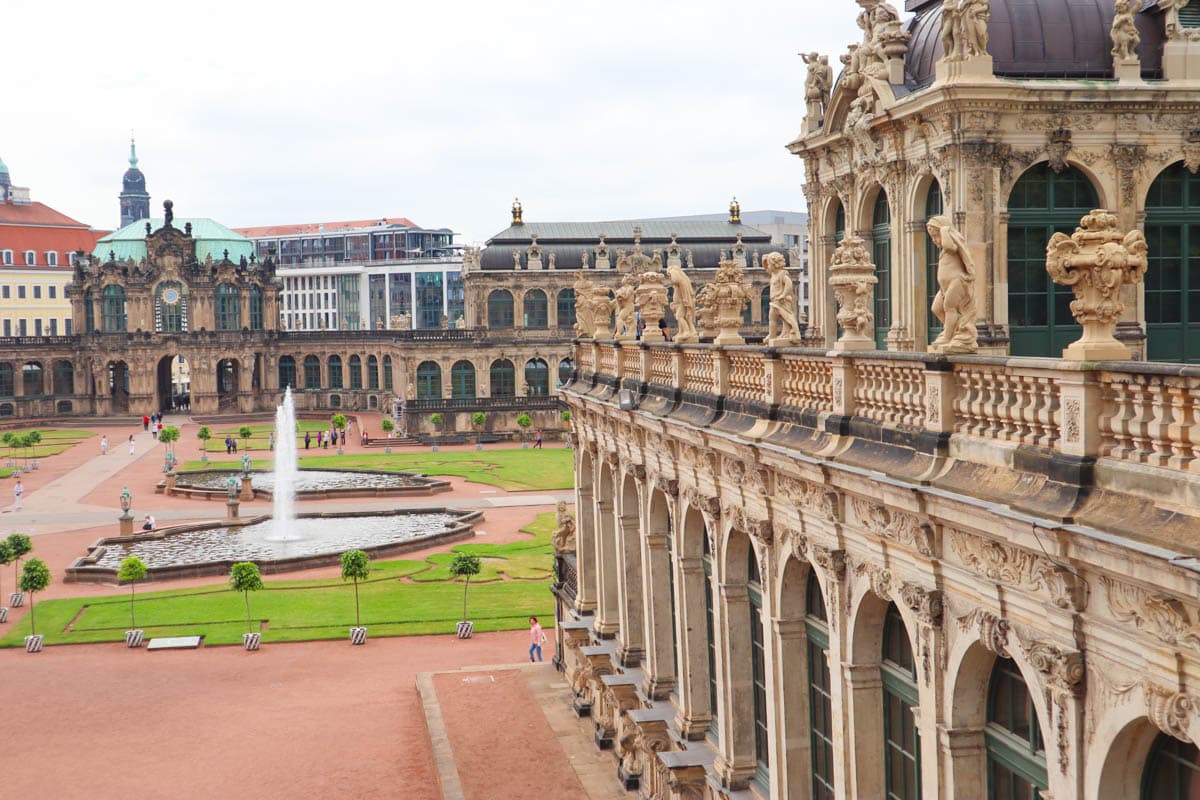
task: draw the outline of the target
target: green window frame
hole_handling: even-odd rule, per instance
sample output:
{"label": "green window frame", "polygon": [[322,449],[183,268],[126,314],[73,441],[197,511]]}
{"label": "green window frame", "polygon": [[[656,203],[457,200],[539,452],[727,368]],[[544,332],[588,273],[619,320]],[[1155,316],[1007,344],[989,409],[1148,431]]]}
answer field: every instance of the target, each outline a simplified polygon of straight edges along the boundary
{"label": "green window frame", "polygon": [[331,355],[327,360],[327,372],[329,388],[334,389],[343,389],[343,383],[342,358],[338,355]]}
{"label": "green window frame", "polygon": [[536,358],[528,361],[525,366],[525,383],[528,396],[548,396],[550,387],[550,373],[548,364],[544,359]]}
{"label": "green window frame", "polygon": [[1035,708],[1027,686],[1015,662],[1007,658],[999,658],[994,665],[989,683],[987,724],[984,729],[989,800],[1035,800],[1040,796],[1036,791],[1048,789],[1044,746]]}
{"label": "green window frame", "polygon": [[875,276],[878,282],[874,288],[875,333],[876,345],[879,349],[886,349],[887,337],[892,322],[891,307],[891,285],[892,243],[890,209],[886,192],[880,189],[876,197],[872,214],[872,253],[875,266]]}
{"label": "green window frame", "polygon": [[[186,299],[182,284],[174,281],[166,281],[158,285],[155,294],[156,330],[165,333],[182,332],[186,331]],[[175,303],[167,303],[164,299],[164,293],[169,290],[174,290],[178,295]]]}
{"label": "green window frame", "polygon": [[367,385],[369,390],[379,390],[379,365],[378,358],[373,354],[368,356],[367,361]]}
{"label": "green window frame", "polygon": [[1160,173],[1151,186],[1146,199],[1145,233],[1149,249],[1149,267],[1144,278],[1145,318],[1147,334],[1147,356],[1149,360],[1194,363],[1200,361],[1200,175],[1192,175],[1182,163],[1176,163]]}
{"label": "green window frame", "polygon": [[764,788],[768,785],[770,765],[770,744],[768,714],[767,678],[766,674],[762,586],[755,552],[753,546],[748,546],[747,580],[750,633],[753,706],[753,725],[756,766],[754,780]]}
{"label": "green window frame", "polygon": [[490,397],[515,397],[515,369],[511,360],[505,359],[498,359],[492,362],[489,372],[491,393]]}
{"label": "green window frame", "polygon": [[814,573],[810,571],[806,589],[806,615],[810,740],[811,800],[835,800],[835,785],[833,755],[834,751],[832,716],[832,681],[828,663],[829,633],[826,608],[819,581]]}
{"label": "green window frame", "polygon": [[124,288],[116,285],[110,285],[103,288],[101,296],[102,302],[102,324],[104,332],[127,332],[126,301],[126,294]]}
{"label": "green window frame", "polygon": [[215,294],[215,325],[217,331],[235,331],[241,328],[240,316],[240,291],[234,284],[223,283],[217,286]]}
{"label": "green window frame", "polygon": [[91,333],[96,332],[94,300],[94,296],[91,290],[84,291],[84,304],[85,332]]}
{"label": "green window frame", "polygon": [[305,356],[303,363],[304,379],[304,386],[305,390],[318,390],[321,388],[320,369],[320,362],[318,357],[314,355]]}
{"label": "green window frame", "polygon": [[263,330],[264,326],[263,299],[263,293],[261,287],[252,284],[249,288],[249,328],[256,331]]}
{"label": "green window frame", "polygon": [[1142,800],[1190,800],[1200,794],[1200,753],[1195,744],[1187,743],[1160,732],[1155,740],[1148,755],[1143,773],[1141,795]]}
{"label": "green window frame", "polygon": [[453,363],[451,374],[453,399],[476,399],[476,374],[474,365],[470,361],[464,360]]}
{"label": "green window frame", "polygon": [[7,361],[0,364],[0,397],[5,397],[7,398],[15,396],[15,373],[13,365]]}
{"label": "green window frame", "polygon": [[390,355],[385,355],[383,359],[383,387],[385,391],[393,391],[393,364]]}
{"label": "green window frame", "polygon": [[[942,331],[942,322],[931,312],[932,301],[939,289],[937,275],[940,250],[934,243],[926,228],[925,234],[926,290],[927,342],[932,343]],[[928,190],[925,206],[925,222],[943,213],[943,199],[939,181],[933,180]]]}
{"label": "green window frame", "polygon": [[499,329],[510,328],[514,327],[514,305],[512,293],[504,289],[498,289],[492,291],[488,296],[487,302],[488,328],[494,328]]}
{"label": "green window frame", "polygon": [[526,292],[523,301],[524,328],[543,329],[548,328],[548,302],[545,292],[540,289],[533,289]]}
{"label": "green window frame", "polygon": [[283,356],[279,358],[278,367],[279,388],[281,392],[288,387],[297,388],[296,376],[297,376],[295,359],[291,356]]}
{"label": "green window frame", "polygon": [[890,603],[885,616],[881,668],[883,695],[885,789],[887,800],[919,800],[921,791],[920,735],[911,708],[919,705],[919,699],[914,658],[907,630],[896,606]]}
{"label": "green window frame", "polygon": [[416,371],[416,381],[417,399],[438,399],[442,398],[441,377],[441,367],[434,361],[424,361],[419,364]]}
{"label": "green window frame", "polygon": [[70,361],[64,360],[58,360],[53,363],[52,370],[52,390],[54,395],[74,395],[74,376],[73,365]]}
{"label": "green window frame", "polygon": [[560,290],[557,295],[556,301],[557,309],[557,326],[560,328],[573,328],[576,322],[576,299],[574,289],[569,287]]}
{"label": "green window frame", "polygon": [[356,354],[350,356],[348,363],[349,390],[361,390],[363,386],[362,365],[361,358]]}

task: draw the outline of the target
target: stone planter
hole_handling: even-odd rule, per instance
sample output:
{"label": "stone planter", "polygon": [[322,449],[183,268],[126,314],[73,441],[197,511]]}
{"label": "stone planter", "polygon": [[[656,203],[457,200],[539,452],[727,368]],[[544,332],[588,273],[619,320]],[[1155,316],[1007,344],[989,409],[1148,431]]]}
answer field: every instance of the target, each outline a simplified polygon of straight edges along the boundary
{"label": "stone planter", "polygon": [[10,602],[10,606],[14,608],[18,608],[23,606],[23,593],[19,592],[13,592],[10,596],[9,600]]}
{"label": "stone planter", "polygon": [[0,607],[0,623],[6,623],[7,621],[9,610],[7,607]]}
{"label": "stone planter", "polygon": [[125,631],[125,641],[128,648],[140,648],[144,640],[144,631],[139,629]]}
{"label": "stone planter", "polygon": [[352,645],[364,645],[367,637],[367,631],[366,627],[352,627],[350,630],[350,641]]}
{"label": "stone planter", "polygon": [[473,631],[474,623],[470,621],[463,621],[458,623],[457,624],[457,636],[461,639],[467,639],[471,638]]}
{"label": "stone planter", "polygon": [[37,653],[42,651],[44,637],[41,635],[31,635],[25,637],[25,647],[27,653]]}
{"label": "stone planter", "polygon": [[261,641],[261,633],[254,632],[256,633],[247,633],[243,635],[243,645],[245,650],[250,651],[256,651],[260,649]]}

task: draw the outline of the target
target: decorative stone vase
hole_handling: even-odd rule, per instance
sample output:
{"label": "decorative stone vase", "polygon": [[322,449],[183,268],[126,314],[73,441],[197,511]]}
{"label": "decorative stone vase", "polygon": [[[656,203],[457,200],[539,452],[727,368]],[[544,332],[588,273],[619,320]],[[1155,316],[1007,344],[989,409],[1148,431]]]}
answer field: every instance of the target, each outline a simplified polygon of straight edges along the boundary
{"label": "decorative stone vase", "polygon": [[1136,229],[1123,233],[1117,228],[1117,215],[1098,208],[1083,217],[1079,228],[1069,236],[1061,232],[1055,233],[1047,245],[1047,272],[1056,284],[1070,286],[1076,298],[1070,305],[1071,312],[1084,329],[1081,339],[1069,345],[1063,352],[1063,359],[1076,361],[1121,360],[1131,358],[1130,350],[1114,338],[1113,331],[1125,308],[1120,299],[1122,285],[1140,283],[1148,267],[1147,244],[1141,231]]}
{"label": "decorative stone vase", "polygon": [[245,650],[250,651],[256,651],[260,649],[261,641],[261,633],[256,632],[243,634],[243,645]]}
{"label": "decorative stone vase", "polygon": [[359,626],[361,627],[350,627],[350,641],[352,645],[364,645],[367,637],[367,631],[366,627]]}
{"label": "decorative stone vase", "polygon": [[873,290],[878,281],[874,274],[875,266],[864,241],[857,236],[846,236],[839,245],[831,260],[829,283],[838,306],[837,321],[843,329],[843,335],[834,344],[835,350],[875,350],[873,304]]}
{"label": "decorative stone vase", "polygon": [[125,631],[125,641],[128,648],[140,648],[144,640],[144,631],[139,629]]}
{"label": "decorative stone vase", "polygon": [[753,294],[749,283],[744,280],[742,269],[735,260],[722,260],[719,265],[715,281],[711,284],[715,289],[711,296],[711,302],[715,310],[715,321],[718,331],[712,342],[717,345],[742,345],[745,340],[740,334],[740,328],[743,323],[742,313],[747,303],[751,301]]}
{"label": "decorative stone vase", "polygon": [[474,624],[472,621],[462,621],[457,624],[456,630],[458,639],[468,639],[472,636]]}
{"label": "decorative stone vase", "polygon": [[9,610],[7,607],[0,607],[0,623],[6,623],[8,618]]}
{"label": "decorative stone vase", "polygon": [[25,637],[25,648],[27,653],[37,653],[42,651],[44,636],[39,634],[40,635],[31,635]]}
{"label": "decorative stone vase", "polygon": [[659,325],[660,321],[664,316],[668,293],[664,281],[664,277],[660,272],[648,271],[641,274],[639,285],[634,295],[636,306],[645,324],[640,337],[643,342],[660,342],[665,340]]}
{"label": "decorative stone vase", "polygon": [[11,607],[18,608],[23,606],[23,592],[14,592],[10,594],[9,602]]}

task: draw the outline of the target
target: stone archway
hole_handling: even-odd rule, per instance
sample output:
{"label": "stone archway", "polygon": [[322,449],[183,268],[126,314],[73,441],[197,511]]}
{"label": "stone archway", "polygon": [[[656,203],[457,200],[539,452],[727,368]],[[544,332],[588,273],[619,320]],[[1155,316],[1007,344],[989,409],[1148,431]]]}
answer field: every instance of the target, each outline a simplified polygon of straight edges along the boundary
{"label": "stone archway", "polygon": [[107,390],[111,403],[111,414],[128,414],[130,407],[130,367],[124,360],[108,361],[107,368],[108,375]]}
{"label": "stone archway", "polygon": [[225,358],[217,362],[216,375],[216,385],[218,404],[219,413],[236,413],[239,409],[240,375],[241,367],[237,358]]}
{"label": "stone archway", "polygon": [[157,362],[156,371],[155,408],[160,411],[168,411],[190,406],[190,381],[188,363],[184,357],[176,354],[169,354],[161,357]]}

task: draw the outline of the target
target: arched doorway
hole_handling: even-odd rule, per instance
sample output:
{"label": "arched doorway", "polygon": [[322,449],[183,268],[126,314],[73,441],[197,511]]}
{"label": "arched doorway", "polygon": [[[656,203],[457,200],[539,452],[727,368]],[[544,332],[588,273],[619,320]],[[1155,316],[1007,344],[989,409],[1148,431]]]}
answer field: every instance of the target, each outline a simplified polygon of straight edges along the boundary
{"label": "arched doorway", "polygon": [[108,392],[111,399],[111,407],[112,413],[119,414],[129,413],[130,377],[129,367],[125,361],[112,361],[107,364],[108,372]]}
{"label": "arched doorway", "polygon": [[1009,198],[1008,253],[1007,266],[1011,355],[1059,357],[1065,347],[1081,336],[1081,328],[1075,322],[1069,307],[1073,294],[1069,287],[1055,285],[1046,270],[1046,245],[1055,232],[1072,233],[1079,224],[1082,217],[1098,206],[1096,191],[1086,176],[1072,167],[1056,173],[1046,162],[1028,169],[1016,183]]}
{"label": "arched doorway", "polygon": [[216,382],[218,398],[218,409],[222,412],[236,412],[238,408],[239,380],[240,367],[237,359],[223,359],[218,362],[216,372]]}
{"label": "arched doorway", "polygon": [[1186,362],[1200,361],[1200,174],[1192,175],[1181,162],[1169,167],[1161,173],[1151,186],[1146,201],[1145,233],[1149,247],[1149,268],[1145,276],[1145,315],[1147,334],[1147,358],[1151,360]]}
{"label": "arched doorway", "polygon": [[156,408],[160,411],[168,411],[173,409],[190,407],[190,375],[187,360],[181,355],[167,355],[159,359],[156,370]]}

